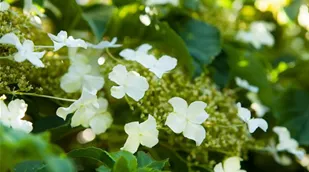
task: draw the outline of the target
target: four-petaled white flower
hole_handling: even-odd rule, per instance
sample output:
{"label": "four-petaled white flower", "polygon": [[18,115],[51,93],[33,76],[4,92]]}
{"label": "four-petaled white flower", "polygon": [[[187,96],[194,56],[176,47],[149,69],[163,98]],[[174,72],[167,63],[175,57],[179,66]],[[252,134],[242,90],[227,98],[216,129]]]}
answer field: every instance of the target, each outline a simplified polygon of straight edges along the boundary
{"label": "four-petaled white flower", "polygon": [[18,51],[18,52],[14,54],[14,60],[18,62],[22,62],[26,60],[30,61],[32,64],[38,67],[44,67],[44,65],[40,59],[44,56],[45,52],[46,51],[40,52],[34,52],[34,45],[32,41],[30,40],[25,40],[22,45],[18,37],[13,33],[9,33],[7,34],[6,34],[0,38],[0,43],[14,45]]}
{"label": "four-petaled white flower", "polygon": [[3,1],[4,2],[0,2],[0,12],[3,12],[8,10],[10,6],[7,2]]}
{"label": "four-petaled white flower", "polygon": [[15,99],[8,104],[8,106],[5,104],[3,100],[0,100],[0,121],[5,125],[14,129],[23,131],[29,133],[32,131],[33,127],[32,128],[32,123],[28,121],[22,119],[25,115],[25,113],[27,109],[27,105],[24,101],[24,100],[19,99]]}
{"label": "four-petaled white flower", "polygon": [[223,164],[221,163],[217,164],[214,168],[214,172],[246,172],[246,170],[241,170],[241,166],[240,164],[241,158],[237,157],[231,157],[227,159],[223,162]]}
{"label": "four-petaled white flower", "polygon": [[81,97],[67,108],[62,107],[58,108],[56,113],[57,115],[65,120],[67,116],[67,115],[74,112],[74,114],[71,120],[71,126],[74,127],[81,125],[84,127],[91,127],[91,128],[96,134],[100,134],[106,131],[107,127],[108,129],[113,121],[111,116],[107,111],[108,102],[103,98],[97,98],[96,94],[91,93],[87,89],[83,89],[83,91]]}
{"label": "four-petaled white flower", "polygon": [[242,88],[246,89],[254,93],[257,93],[259,90],[259,88],[255,86],[250,85],[247,80],[244,80],[238,77],[235,78],[236,85],[237,85]]}
{"label": "four-petaled white flower", "polygon": [[121,46],[120,44],[116,44],[117,40],[117,38],[113,38],[111,42],[107,41],[102,41],[99,43],[95,45],[90,43],[88,43],[88,47],[96,49],[101,49],[110,48],[114,48],[121,47]]}
{"label": "four-petaled white flower", "polygon": [[179,4],[179,0],[146,0],[146,5],[152,6],[153,5],[157,5],[172,4],[174,6],[178,6]]}
{"label": "four-petaled white flower", "polygon": [[251,112],[247,108],[241,107],[241,103],[237,103],[238,113],[237,115],[248,125],[249,131],[251,133],[256,132],[254,131],[258,128],[260,128],[265,132],[266,132],[268,128],[268,124],[264,119],[260,118],[251,118]]}
{"label": "four-petaled white flower", "polygon": [[72,93],[78,91],[80,91],[85,88],[86,89],[93,93],[95,93],[103,87],[104,83],[104,78],[97,73],[96,73],[92,71],[92,67],[89,63],[88,65],[87,59],[84,59],[83,60],[84,56],[80,56],[79,58],[78,54],[69,68],[68,72],[63,76],[62,76],[60,85],[63,90],[68,93]]}
{"label": "four-petaled white flower", "polygon": [[174,111],[168,115],[165,124],[166,125],[174,132],[178,134],[183,132],[184,137],[186,137],[190,139],[195,141],[197,146],[201,145],[206,136],[206,132],[202,124],[209,116],[205,110],[207,106],[207,104],[201,101],[196,101],[192,103],[188,106],[187,102],[183,99],[179,97],[173,97],[168,101],[173,107]]}
{"label": "four-petaled white flower", "polygon": [[113,81],[119,85],[120,86],[113,86],[111,89],[111,95],[116,98],[119,99],[125,96],[126,93],[129,97],[130,97],[136,101],[138,101],[142,98],[149,87],[149,85],[146,79],[138,74],[137,72],[133,71],[128,72],[125,66],[121,65],[116,65],[113,69],[111,73],[109,73],[109,78],[112,82]]}
{"label": "four-petaled white flower", "polygon": [[72,48],[81,47],[87,49],[87,44],[84,40],[80,39],[75,39],[71,36],[68,37],[67,32],[65,31],[60,31],[56,36],[52,34],[48,33],[48,35],[53,42],[54,44],[54,51],[56,51],[60,49],[65,46]]}
{"label": "four-petaled white flower", "polygon": [[144,44],[140,46],[139,46],[136,51],[131,49],[126,49],[120,52],[120,56],[124,57],[127,60],[135,61],[139,63],[143,66],[148,69],[155,74],[158,78],[162,78],[163,74],[168,72],[175,68],[177,64],[177,59],[174,58],[169,56],[165,55],[158,59],[154,56],[153,55],[149,55],[148,52],[152,47],[152,46],[148,44]]}
{"label": "four-petaled white flower", "polygon": [[249,43],[251,43],[256,49],[260,49],[263,45],[269,46],[273,46],[275,42],[273,35],[269,32],[275,29],[273,24],[265,23],[267,22],[258,21],[256,22],[251,23],[249,31],[244,31],[242,30],[237,33],[236,38],[237,39],[244,42]]}
{"label": "four-petaled white flower", "polygon": [[125,131],[128,135],[128,137],[124,145],[121,149],[121,150],[125,150],[134,153],[136,152],[140,144],[149,148],[151,148],[157,144],[159,142],[158,137],[159,132],[156,127],[156,121],[153,116],[149,115],[147,120],[141,123],[137,122],[132,122],[125,125]]}
{"label": "four-petaled white flower", "polygon": [[291,138],[290,133],[287,129],[288,128],[282,127],[277,126],[273,128],[273,131],[277,134],[279,138],[279,142],[276,146],[276,149],[279,151],[286,151],[290,153],[295,155],[300,161],[305,155],[306,154],[304,150],[298,148],[299,144],[298,143],[295,139]]}

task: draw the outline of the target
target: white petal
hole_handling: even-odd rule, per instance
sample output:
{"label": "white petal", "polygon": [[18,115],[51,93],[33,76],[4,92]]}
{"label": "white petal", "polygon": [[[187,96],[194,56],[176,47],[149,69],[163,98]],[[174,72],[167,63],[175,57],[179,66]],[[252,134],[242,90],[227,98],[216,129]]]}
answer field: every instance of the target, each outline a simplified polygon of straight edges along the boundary
{"label": "white petal", "polygon": [[155,56],[146,54],[141,52],[136,52],[136,61],[146,68],[149,69],[150,69],[154,68],[158,61]]}
{"label": "white petal", "polygon": [[41,60],[39,59],[42,58],[44,56],[45,52],[45,51],[43,52],[36,52],[30,53],[27,57],[28,61],[30,62],[37,67],[43,67],[45,66]]}
{"label": "white petal", "polygon": [[166,55],[165,55],[161,57],[156,63],[153,68],[150,68],[150,72],[151,71],[159,78],[161,78],[163,74],[168,72],[175,68],[177,64],[177,59],[171,57]]}
{"label": "white petal", "polygon": [[90,44],[90,47],[97,49],[113,48],[119,47],[121,46],[120,44],[116,44],[117,40],[117,38],[113,38],[111,42],[107,41],[102,41],[96,45],[94,45]]}
{"label": "white petal", "polygon": [[13,33],[9,33],[4,35],[0,38],[0,44],[8,44],[15,45],[17,49],[22,46],[21,45],[21,44],[18,37]]}
{"label": "white petal", "polygon": [[137,48],[137,51],[147,54],[150,49],[152,49],[152,46],[148,44],[143,44]]}
{"label": "white petal", "polygon": [[125,95],[125,91],[123,87],[124,86],[113,86],[111,89],[111,95],[115,98],[120,99],[124,97]]}
{"label": "white petal", "polygon": [[127,78],[127,82],[125,86],[125,93],[136,101],[138,101],[142,98],[144,97],[145,91],[147,91],[149,87],[149,85],[146,79],[138,74],[138,73],[130,71],[128,74]]}
{"label": "white petal", "polygon": [[87,89],[94,94],[96,94],[98,90],[102,89],[102,88],[104,84],[104,78],[100,76],[85,75],[83,79],[84,79],[83,82],[83,87]]}
{"label": "white petal", "polygon": [[265,132],[267,131],[268,126],[267,122],[264,119],[258,118],[254,119],[250,119],[248,123],[249,132],[252,133],[259,127],[260,128]]}
{"label": "white petal", "polygon": [[83,106],[78,109],[77,110],[74,114],[71,121],[71,126],[74,127],[81,125],[84,127],[89,127],[89,125],[90,119],[94,117],[96,113],[96,109],[91,105],[86,105],[88,106]]}
{"label": "white petal", "polygon": [[124,128],[125,132],[129,135],[136,135],[136,134],[138,135],[140,131],[139,128],[139,123],[137,122],[132,122],[125,124]]}
{"label": "white petal", "polygon": [[214,168],[214,172],[226,172],[223,170],[223,166],[222,163],[218,163]]}
{"label": "white petal", "polygon": [[25,101],[20,99],[16,99],[12,101],[8,104],[8,109],[11,113],[11,118],[16,119],[20,119],[24,117],[25,115],[26,109],[27,111],[27,106],[28,106],[25,102]]}
{"label": "white petal", "polygon": [[282,141],[283,143],[283,141],[291,139],[290,133],[287,128],[283,127],[281,127],[277,126],[273,128],[273,131],[278,135],[280,143]]}
{"label": "white petal", "polygon": [[145,146],[149,148],[151,148],[155,146],[157,143],[158,145],[159,139],[158,141],[158,136],[148,135],[144,135],[140,136],[140,141],[141,145]]}
{"label": "white petal", "polygon": [[134,61],[136,60],[136,54],[134,50],[130,49],[125,49],[121,51],[119,55],[125,59],[125,60],[129,60]]}
{"label": "white petal", "polygon": [[122,65],[119,64],[117,65],[113,68],[112,72],[109,73],[109,78],[112,82],[113,81],[119,85],[123,85],[125,82],[127,78],[127,72],[128,74],[126,67]]}
{"label": "white petal", "polygon": [[23,54],[21,53],[23,52],[18,52],[14,54],[14,60],[17,62],[21,62],[25,61],[27,57]]}
{"label": "white petal", "polygon": [[8,118],[9,114],[9,111],[7,106],[4,102],[4,101],[0,99],[0,120],[2,120]]}
{"label": "white petal", "polygon": [[82,80],[81,76],[77,75],[74,73],[68,72],[70,73],[67,73],[63,76],[62,76],[60,84],[60,86],[65,92],[70,93],[76,92],[80,90],[82,86]]}
{"label": "white petal", "polygon": [[187,123],[186,120],[185,116],[184,116],[181,114],[174,113],[170,113],[167,118],[165,124],[166,125],[174,132],[178,134],[179,133],[183,132],[185,129]]}
{"label": "white petal", "polygon": [[99,99],[98,97],[99,108],[97,112],[98,113],[103,113],[107,111],[108,103],[108,101],[104,98],[100,97]]}
{"label": "white petal", "polygon": [[187,102],[183,99],[179,97],[175,97],[171,98],[168,102],[173,106],[174,112],[176,112],[180,114],[186,114],[187,112],[188,107]]}
{"label": "white petal", "polygon": [[67,46],[72,48],[77,47],[81,47],[87,49],[88,45],[87,44],[84,40],[80,39],[75,39],[71,36],[69,36],[66,43]]}
{"label": "white petal", "polygon": [[299,150],[295,149],[291,151],[290,152],[290,153],[295,155],[298,159],[298,160],[302,160],[305,156],[306,155],[306,151],[302,150]]}
{"label": "white petal", "polygon": [[191,103],[188,108],[187,113],[187,117],[190,121],[191,122],[197,124],[201,124],[210,116],[206,113],[205,109],[207,106],[207,104],[201,101],[196,101],[192,103]]}
{"label": "white petal", "polygon": [[240,160],[242,160],[238,157],[231,157],[227,159],[223,162],[223,165],[225,172],[238,172],[236,171],[240,170],[241,166],[240,165]]}
{"label": "white petal", "polygon": [[98,135],[99,134],[104,133],[111,125],[113,121],[113,119],[110,114],[106,112],[106,113],[101,114],[97,115],[96,115],[90,120],[89,124],[93,132]]}
{"label": "white petal", "polygon": [[246,108],[241,107],[241,103],[237,103],[236,105],[238,108],[238,115],[237,113],[238,117],[240,117],[244,122],[248,123],[251,117],[251,112]]}
{"label": "white petal", "polygon": [[203,126],[201,125],[195,124],[188,122],[183,133],[183,134],[185,137],[195,141],[197,146],[201,145],[201,144],[205,138],[206,136],[206,132]]}
{"label": "white petal", "polygon": [[140,126],[140,131],[142,134],[143,135],[152,136],[157,138],[159,133],[158,129],[157,131],[157,126],[155,118],[153,116],[149,115],[147,120],[141,123]]}
{"label": "white petal", "polygon": [[54,51],[57,51],[63,47],[67,45],[64,43],[53,42],[54,44]]}
{"label": "white petal", "polygon": [[27,133],[30,133],[32,130],[33,129],[32,124],[31,122],[24,120],[13,120],[12,122],[11,120],[11,125],[13,129],[15,129],[23,131]]}
{"label": "white petal", "polygon": [[8,10],[10,6],[7,2],[3,1],[5,2],[0,2],[0,12],[3,12]]}
{"label": "white petal", "polygon": [[121,150],[125,150],[131,152],[133,155],[136,152],[139,146],[139,144],[140,144],[138,135],[129,135],[124,145],[121,149]]}

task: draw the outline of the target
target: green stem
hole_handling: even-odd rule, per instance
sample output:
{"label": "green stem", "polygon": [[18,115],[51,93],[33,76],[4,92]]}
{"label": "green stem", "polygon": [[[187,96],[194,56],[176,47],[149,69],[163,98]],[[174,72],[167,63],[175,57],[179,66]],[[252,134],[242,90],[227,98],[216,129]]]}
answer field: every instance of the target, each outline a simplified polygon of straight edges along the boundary
{"label": "green stem", "polygon": [[122,60],[118,59],[111,54],[108,47],[107,49],[106,47],[106,52],[112,59],[121,64],[123,63]]}
{"label": "green stem", "polygon": [[4,57],[0,57],[0,59],[12,59],[14,57],[10,56],[2,56]]}
{"label": "green stem", "polygon": [[53,46],[48,46],[40,45],[36,45],[35,48],[49,48],[53,49],[55,47]]}
{"label": "green stem", "polygon": [[75,102],[77,100],[73,99],[69,99],[56,97],[53,96],[43,95],[33,93],[29,93],[15,92],[4,92],[6,93],[0,93],[3,94],[20,95],[25,95],[29,96],[40,97],[52,99],[58,100],[71,102]]}

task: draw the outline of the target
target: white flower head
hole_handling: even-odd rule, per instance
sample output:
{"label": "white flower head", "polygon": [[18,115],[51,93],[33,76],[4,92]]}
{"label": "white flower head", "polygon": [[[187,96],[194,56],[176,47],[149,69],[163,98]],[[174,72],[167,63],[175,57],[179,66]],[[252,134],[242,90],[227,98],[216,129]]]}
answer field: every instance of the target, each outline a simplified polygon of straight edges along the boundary
{"label": "white flower head", "polygon": [[256,49],[260,49],[263,45],[269,46],[273,46],[275,42],[273,35],[269,32],[273,30],[274,30],[274,25],[272,24],[260,21],[255,22],[251,23],[249,31],[244,31],[242,30],[237,33],[236,38],[236,39],[247,43],[251,43]]}
{"label": "white flower head", "polygon": [[96,113],[100,106],[96,95],[90,92],[86,89],[83,89],[81,97],[67,108],[61,107],[57,109],[56,113],[57,115],[65,120],[68,114],[75,112],[74,113],[74,114],[71,121],[71,126],[74,127],[81,125],[84,127],[89,127],[89,122],[91,118],[95,116]]}
{"label": "white flower head", "polygon": [[111,95],[116,98],[119,99],[125,96],[126,93],[129,97],[130,97],[136,101],[139,101],[142,97],[143,99],[145,92],[149,89],[149,85],[146,79],[138,74],[137,72],[133,71],[128,72],[125,66],[121,65],[116,65],[113,69],[111,73],[109,73],[109,79],[114,82],[118,84],[120,86],[113,86],[111,89]]}
{"label": "white flower head", "polygon": [[18,51],[18,52],[14,54],[14,60],[18,62],[22,62],[26,60],[27,60],[37,67],[44,67],[44,65],[40,59],[44,56],[45,52],[46,51],[40,52],[34,52],[34,45],[32,41],[30,40],[25,40],[22,45],[18,37],[13,33],[9,33],[7,34],[6,34],[0,38],[0,44],[7,44],[14,45]]}
{"label": "white flower head", "polygon": [[27,109],[27,104],[23,101],[25,100],[18,99],[14,99],[16,100],[11,101],[7,107],[3,100],[0,100],[0,121],[5,125],[14,129],[23,131],[29,133],[32,131],[33,127],[32,128],[32,123],[28,121],[22,119],[25,115],[25,113]]}
{"label": "white flower head", "polygon": [[197,146],[201,145],[206,136],[206,132],[202,124],[209,116],[205,110],[207,106],[207,104],[201,101],[196,101],[192,103],[188,106],[187,102],[183,99],[179,97],[173,97],[168,101],[173,107],[174,111],[168,115],[165,124],[166,125],[174,132],[178,134],[183,132],[184,137],[188,138],[195,141]]}
{"label": "white flower head", "polygon": [[87,49],[87,44],[84,40],[80,39],[75,39],[71,36],[68,37],[67,32],[65,31],[60,31],[56,36],[52,34],[48,33],[48,35],[53,42],[54,44],[54,51],[56,51],[60,49],[65,46],[72,48],[83,47],[81,48]]}
{"label": "white flower head", "polygon": [[290,133],[287,129],[288,128],[282,127],[277,126],[273,128],[273,131],[277,134],[279,138],[279,142],[276,146],[277,150],[280,151],[286,151],[290,153],[295,155],[297,158],[301,160],[305,155],[305,151],[300,149],[298,149],[298,143],[295,139],[291,138]]}
{"label": "white flower head", "polygon": [[7,11],[10,7],[10,6],[7,2],[3,1],[4,2],[0,2],[0,12],[2,12]]}
{"label": "white flower head", "polygon": [[259,90],[259,88],[255,86],[250,85],[247,80],[244,80],[238,77],[235,78],[236,85],[237,85],[242,88],[246,89],[254,93],[257,93]]}
{"label": "white flower head", "polygon": [[177,59],[174,58],[169,56],[165,55],[158,59],[154,56],[153,55],[149,55],[148,52],[152,47],[152,46],[148,44],[144,44],[140,46],[139,46],[136,51],[131,49],[126,49],[120,52],[120,56],[124,57],[127,60],[135,61],[139,63],[143,66],[148,69],[155,74],[158,78],[162,78],[163,74],[168,72],[175,68],[177,64]]}
{"label": "white flower head", "polygon": [[116,44],[117,40],[117,38],[113,38],[111,42],[107,41],[102,41],[99,43],[95,45],[90,43],[88,43],[88,47],[96,49],[101,49],[110,48],[114,48],[121,47],[121,46],[120,44]]}
{"label": "white flower head", "polygon": [[260,118],[251,118],[251,112],[247,108],[241,107],[241,103],[237,103],[238,113],[237,115],[248,125],[249,131],[251,133],[256,132],[254,131],[258,128],[260,128],[265,132],[266,132],[268,128],[268,124],[264,119]]}
{"label": "white flower head", "polygon": [[221,163],[217,164],[214,168],[214,172],[246,172],[246,170],[241,170],[241,166],[240,164],[241,158],[237,157],[231,157],[227,159],[223,162],[223,164]]}
{"label": "white flower head", "polygon": [[137,122],[132,122],[125,125],[125,131],[128,135],[128,137],[124,145],[121,149],[121,150],[125,150],[134,153],[136,152],[140,144],[149,148],[151,148],[157,144],[159,142],[158,137],[159,132],[156,127],[156,121],[154,117],[150,115],[149,115],[147,120],[141,123]]}
{"label": "white flower head", "polygon": [[82,89],[86,89],[93,93],[94,94],[103,87],[104,83],[104,78],[98,74],[92,74],[92,66],[86,62],[78,59],[75,59],[75,63],[74,61],[69,68],[68,72],[61,78],[61,82],[60,85],[63,90],[68,93],[72,93],[77,91],[81,91]]}
{"label": "white flower head", "polygon": [[170,4],[174,6],[178,6],[179,4],[179,0],[146,0],[146,5],[150,6],[157,5],[161,5]]}

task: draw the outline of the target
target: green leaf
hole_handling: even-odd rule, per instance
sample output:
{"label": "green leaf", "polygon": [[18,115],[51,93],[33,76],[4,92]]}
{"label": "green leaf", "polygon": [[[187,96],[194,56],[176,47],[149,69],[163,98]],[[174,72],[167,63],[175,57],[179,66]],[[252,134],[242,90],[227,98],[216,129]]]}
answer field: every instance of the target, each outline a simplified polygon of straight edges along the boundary
{"label": "green leaf", "polygon": [[76,170],[71,161],[72,160],[56,157],[50,157],[46,159],[47,163],[47,169],[49,169],[49,171],[58,172],[75,172]]}
{"label": "green leaf", "polygon": [[61,30],[71,31],[71,30],[75,28],[76,25],[80,22],[82,15],[82,10],[75,0],[48,0],[62,13],[60,14],[54,14],[52,11],[48,10],[47,10],[46,14],[53,20],[57,29],[56,31],[58,32]]}
{"label": "green leaf", "polygon": [[161,161],[157,161],[153,162],[148,165],[147,164],[147,168],[155,169],[160,170],[162,170],[168,162],[168,159]]}
{"label": "green leaf", "polygon": [[112,168],[115,162],[115,161],[109,154],[109,153],[101,149],[94,147],[89,147],[87,148],[82,148],[73,150],[68,153],[68,156],[74,158],[88,158],[96,160],[105,164],[109,167]]}
{"label": "green leaf", "polygon": [[108,26],[106,31],[105,36],[113,37],[117,37],[121,41],[123,41],[124,46],[130,48],[135,48],[139,46],[144,43],[148,43],[154,46],[158,51],[159,49],[160,54],[164,54],[172,56],[178,59],[178,65],[184,67],[191,75],[193,72],[193,60],[189,53],[187,48],[181,37],[165,22],[161,22],[155,19],[151,19],[151,23],[149,26],[145,26],[140,20],[140,15],[144,15],[144,9],[140,8],[140,5],[134,4],[132,5],[128,5],[121,8],[114,15]]}
{"label": "green leaf", "polygon": [[95,36],[98,41],[101,40],[106,28],[110,18],[111,18],[112,15],[114,10],[114,7],[110,6],[98,5],[96,5],[84,11],[82,14],[83,19],[88,23],[93,32]]}
{"label": "green leaf", "polygon": [[111,155],[116,162],[115,165],[116,166],[117,161],[119,161],[121,159],[125,159],[125,160],[128,164],[128,169],[131,171],[133,171],[137,169],[137,160],[134,155],[129,152],[125,151],[118,151],[120,152],[115,152],[111,153]]}
{"label": "green leaf", "polygon": [[284,9],[288,17],[292,20],[296,20],[299,12],[300,7],[302,3],[302,0],[292,0],[292,2],[286,7]]}
{"label": "green leaf", "polygon": [[111,172],[111,169],[103,165],[101,166],[95,170],[98,172]]}
{"label": "green leaf", "polygon": [[14,172],[36,172],[46,167],[47,166],[43,163],[45,162],[39,161],[25,161],[23,162],[22,162],[18,164],[14,167]]}
{"label": "green leaf", "polygon": [[132,172],[136,170],[131,170],[129,166],[131,165],[122,155],[116,162],[114,166],[112,171],[115,172]]}
{"label": "green leaf", "polygon": [[139,169],[140,167],[144,167],[148,165],[153,162],[152,158],[144,152],[140,151],[137,153],[137,160]]}
{"label": "green leaf", "polygon": [[309,134],[308,136],[309,130],[309,92],[304,90],[296,89],[290,89],[284,93],[280,96],[276,102],[276,107],[275,105],[274,112],[275,116],[279,122],[279,124],[283,125],[287,127],[291,133],[292,136],[302,145],[309,145]]}
{"label": "green leaf", "polygon": [[220,33],[218,29],[213,26],[210,25],[201,21],[191,19],[179,25],[178,32],[180,35],[184,40],[188,48],[190,53],[195,59],[197,61],[203,66],[211,63],[215,57],[216,56],[220,53],[221,49]]}

